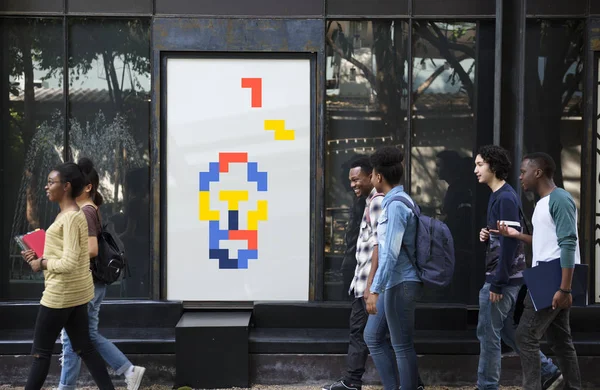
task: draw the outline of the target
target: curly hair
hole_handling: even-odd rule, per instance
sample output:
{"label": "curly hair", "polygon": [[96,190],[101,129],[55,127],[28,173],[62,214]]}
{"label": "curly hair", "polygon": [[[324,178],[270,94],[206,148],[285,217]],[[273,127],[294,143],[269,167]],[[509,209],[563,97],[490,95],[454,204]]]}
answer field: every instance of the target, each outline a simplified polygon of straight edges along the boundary
{"label": "curly hair", "polygon": [[481,147],[478,152],[478,153],[486,163],[488,163],[491,171],[495,174],[496,178],[502,180],[506,180],[507,178],[512,164],[511,163],[508,152],[503,148],[499,146],[495,145],[487,145]]}
{"label": "curly hair", "polygon": [[404,169],[402,163],[404,159],[404,153],[399,149],[392,146],[386,146],[379,149],[372,154],[370,158],[371,164],[378,174],[381,174],[388,183],[393,186],[399,184],[403,177]]}

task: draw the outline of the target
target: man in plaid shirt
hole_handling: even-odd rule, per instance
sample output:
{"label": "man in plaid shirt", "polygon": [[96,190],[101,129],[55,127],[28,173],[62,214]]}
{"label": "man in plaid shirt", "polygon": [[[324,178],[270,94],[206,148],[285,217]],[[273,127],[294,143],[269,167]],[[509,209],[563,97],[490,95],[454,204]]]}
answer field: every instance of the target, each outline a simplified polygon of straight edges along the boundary
{"label": "man in plaid shirt", "polygon": [[357,263],[353,280],[350,287],[349,293],[354,295],[350,317],[350,336],[347,360],[347,373],[342,379],[331,384],[323,386],[323,390],[360,390],[362,385],[362,377],[365,371],[365,365],[369,352],[364,340],[363,334],[368,318],[365,301],[368,296],[368,287],[372,281],[377,267],[377,223],[381,210],[382,194],[377,193],[370,180],[372,169],[368,156],[365,156],[354,161],[351,165],[349,175],[350,185],[357,197],[366,197],[366,203],[360,227],[356,248],[356,259]]}

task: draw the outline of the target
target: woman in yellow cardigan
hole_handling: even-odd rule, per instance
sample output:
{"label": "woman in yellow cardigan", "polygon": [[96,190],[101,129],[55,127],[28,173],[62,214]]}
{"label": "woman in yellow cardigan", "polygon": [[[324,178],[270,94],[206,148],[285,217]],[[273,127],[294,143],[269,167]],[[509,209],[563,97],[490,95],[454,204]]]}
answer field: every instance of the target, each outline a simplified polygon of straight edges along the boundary
{"label": "woman in yellow cardigan", "polygon": [[91,273],[88,246],[88,230],[86,218],[79,208],[75,200],[84,188],[85,180],[80,168],[74,163],[65,163],[56,167],[49,175],[45,189],[49,201],[58,203],[61,211],[47,231],[43,257],[38,258],[31,249],[21,253],[34,272],[44,270],[45,286],[35,326],[32,354],[34,359],[29,374],[25,390],[37,390],[42,388],[48,373],[53,348],[63,326],[69,336],[74,349],[84,361],[98,388],[102,390],[110,390],[114,389],[103,360],[94,347],[89,336],[87,305],[94,297],[94,287]]}

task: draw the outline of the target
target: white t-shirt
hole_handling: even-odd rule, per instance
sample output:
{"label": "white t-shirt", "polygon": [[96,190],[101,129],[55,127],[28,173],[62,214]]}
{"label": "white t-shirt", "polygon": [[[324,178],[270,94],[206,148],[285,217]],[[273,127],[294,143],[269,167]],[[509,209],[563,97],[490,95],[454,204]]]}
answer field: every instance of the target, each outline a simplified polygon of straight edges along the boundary
{"label": "white t-shirt", "polygon": [[[574,250],[574,264],[580,264],[580,254],[577,227],[577,210],[573,199],[569,193],[561,188],[557,188],[551,193],[538,201],[535,208],[532,219],[533,227],[532,249],[533,253],[532,265],[536,267],[539,262],[553,260],[561,257],[561,253],[567,258]],[[561,259],[561,264],[567,259]]]}

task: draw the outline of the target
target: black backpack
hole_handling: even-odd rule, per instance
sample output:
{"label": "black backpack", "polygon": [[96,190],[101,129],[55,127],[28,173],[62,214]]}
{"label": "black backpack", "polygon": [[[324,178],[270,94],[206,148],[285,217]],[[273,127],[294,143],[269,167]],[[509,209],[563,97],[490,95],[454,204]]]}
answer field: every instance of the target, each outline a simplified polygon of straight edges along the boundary
{"label": "black backpack", "polygon": [[94,279],[102,282],[108,286],[118,280],[121,274],[125,273],[128,268],[122,242],[119,240],[118,236],[114,230],[112,223],[102,225],[101,230],[98,236],[98,254],[93,260],[91,268]]}

